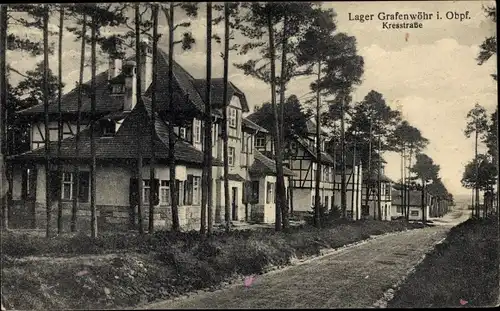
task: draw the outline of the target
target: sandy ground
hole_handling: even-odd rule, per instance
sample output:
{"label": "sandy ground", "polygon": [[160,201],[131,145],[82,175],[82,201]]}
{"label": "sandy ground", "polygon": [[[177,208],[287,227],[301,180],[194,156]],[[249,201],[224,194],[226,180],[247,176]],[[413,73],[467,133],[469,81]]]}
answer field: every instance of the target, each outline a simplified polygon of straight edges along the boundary
{"label": "sandy ground", "polygon": [[241,284],[213,292],[204,292],[180,299],[164,301],[143,307],[149,309],[211,308],[369,308],[391,287],[406,276],[407,272],[419,262],[424,254],[433,248],[434,244],[443,239],[451,227],[468,219],[471,214],[463,210],[456,210],[439,219],[433,219],[435,226],[423,229],[408,231],[390,235],[385,235],[322,257],[301,265],[255,277],[250,287]]}

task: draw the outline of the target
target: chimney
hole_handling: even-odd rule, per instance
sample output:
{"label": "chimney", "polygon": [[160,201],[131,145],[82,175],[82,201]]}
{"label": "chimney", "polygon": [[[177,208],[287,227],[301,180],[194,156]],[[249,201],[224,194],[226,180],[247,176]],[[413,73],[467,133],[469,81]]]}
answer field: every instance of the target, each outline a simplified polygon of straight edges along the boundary
{"label": "chimney", "polygon": [[152,48],[147,38],[143,38],[140,45],[140,58],[141,66],[140,70],[141,70],[140,74],[141,82],[141,94],[145,93],[151,84],[152,80]]}
{"label": "chimney", "polygon": [[119,75],[122,69],[122,60],[118,58],[112,58],[110,57],[109,61],[108,80],[110,80],[114,78]]}
{"label": "chimney", "polygon": [[123,72],[125,76],[124,104],[123,108],[125,112],[126,111],[131,111],[134,107],[136,103],[136,61],[127,61],[123,67]]}

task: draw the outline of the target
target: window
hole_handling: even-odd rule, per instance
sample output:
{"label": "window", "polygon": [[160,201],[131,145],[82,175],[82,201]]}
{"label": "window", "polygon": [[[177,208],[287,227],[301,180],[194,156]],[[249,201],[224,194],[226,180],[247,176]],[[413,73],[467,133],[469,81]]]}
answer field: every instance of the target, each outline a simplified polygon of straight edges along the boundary
{"label": "window", "polygon": [[194,139],[194,143],[200,143],[201,141],[201,121],[196,119],[194,119],[193,122],[193,129],[194,127],[193,133]]}
{"label": "window", "polygon": [[419,215],[419,211],[417,210],[412,210],[410,213],[411,216],[418,216]]}
{"label": "window", "polygon": [[327,207],[328,207],[328,196],[325,196],[324,206]]}
{"label": "window", "polygon": [[386,185],[385,191],[385,195],[387,198],[385,199],[390,199],[391,191],[391,187],[388,185]]}
{"label": "window", "polygon": [[334,198],[335,197],[331,196],[331,207],[333,210],[334,207],[334,202],[335,204],[334,199]]}
{"label": "window", "polygon": [[398,213],[402,213],[402,206],[397,206],[396,209],[397,214]]}
{"label": "window", "polygon": [[182,127],[180,128],[179,129],[179,134],[180,138],[185,139],[186,139],[186,128]]}
{"label": "window", "polygon": [[312,202],[311,206],[315,206],[315,195],[312,195]]}
{"label": "window", "polygon": [[268,182],[267,183],[267,195],[266,202],[267,204],[274,203],[274,183]]}
{"label": "window", "polygon": [[112,94],[123,94],[124,92],[124,85],[122,84],[115,84],[113,85],[112,86]]}
{"label": "window", "polygon": [[115,133],[115,124],[113,121],[109,120],[102,120],[100,123],[102,136],[113,136]]}
{"label": "window", "polygon": [[[79,181],[78,201],[82,203],[87,203],[89,199],[90,176],[89,172],[83,171],[79,172],[79,177],[78,179],[74,177],[74,173],[70,172],[63,172],[61,178],[58,177],[57,171],[51,171],[49,176],[52,200],[58,200],[59,198],[62,200],[71,200],[77,195],[76,190],[76,185]],[[33,188],[35,185],[34,180],[28,183],[33,183]]]}
{"label": "window", "polygon": [[189,175],[188,174],[187,179],[184,183],[184,205],[199,205],[200,203],[200,188],[201,178],[198,176]]}
{"label": "window", "polygon": [[228,118],[229,126],[233,128],[236,128],[237,126],[237,109],[233,108],[230,107],[229,110]]}
{"label": "window", "polygon": [[228,162],[229,166],[234,166],[235,164],[235,148],[233,147],[228,147]]}
{"label": "window", "polygon": [[265,148],[265,138],[263,137],[256,137],[255,142],[255,147],[258,148]]}
{"label": "window", "polygon": [[160,191],[160,203],[163,205],[169,205],[171,204],[170,195],[170,191],[169,180],[161,180]]}
{"label": "window", "polygon": [[148,179],[144,180],[143,181],[143,202],[145,203],[149,203],[149,199],[151,188],[150,180]]}
{"label": "window", "polygon": [[73,187],[73,174],[71,173],[63,173],[62,185],[61,192],[62,190],[61,197],[64,200],[70,200],[72,199]]}

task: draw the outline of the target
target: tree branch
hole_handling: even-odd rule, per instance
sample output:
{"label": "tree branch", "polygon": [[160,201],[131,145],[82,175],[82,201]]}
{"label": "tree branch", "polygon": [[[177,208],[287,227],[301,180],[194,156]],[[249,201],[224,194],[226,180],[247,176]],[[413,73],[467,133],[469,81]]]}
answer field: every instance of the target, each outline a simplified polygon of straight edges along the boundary
{"label": "tree branch", "polygon": [[18,74],[19,75],[25,78],[31,78],[27,76],[28,75],[23,74],[16,69],[12,68],[9,64],[7,67],[8,70]]}

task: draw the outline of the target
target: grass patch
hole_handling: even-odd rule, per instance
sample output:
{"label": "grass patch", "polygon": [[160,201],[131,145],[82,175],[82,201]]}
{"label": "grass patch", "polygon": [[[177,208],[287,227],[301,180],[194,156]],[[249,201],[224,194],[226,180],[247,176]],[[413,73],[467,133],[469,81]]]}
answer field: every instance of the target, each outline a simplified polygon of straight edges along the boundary
{"label": "grass patch", "polygon": [[339,247],[365,239],[372,235],[417,228],[422,225],[403,222],[384,222],[370,220],[348,223],[332,224],[328,227],[319,229],[308,226],[291,229],[289,233],[277,232],[268,229],[225,232],[218,232],[206,239],[195,232],[175,232],[159,231],[150,235],[141,236],[133,234],[106,234],[95,240],[83,235],[57,237],[50,239],[10,233],[2,236],[2,298],[5,308],[28,309],[66,309],[86,307],[90,309],[127,307],[160,299],[166,299],[193,291],[218,286],[239,276],[264,273],[269,266],[288,266],[293,258],[302,258],[319,254],[321,249]]}
{"label": "grass patch", "polygon": [[493,219],[483,220],[475,220],[471,219],[453,228],[449,233],[445,241],[441,244],[436,245],[435,249],[427,256],[396,294],[393,300],[388,303],[388,308],[423,307],[461,307],[460,300],[468,302],[463,307],[479,307],[496,305],[499,292],[498,283],[499,273],[498,242],[498,221]]}

